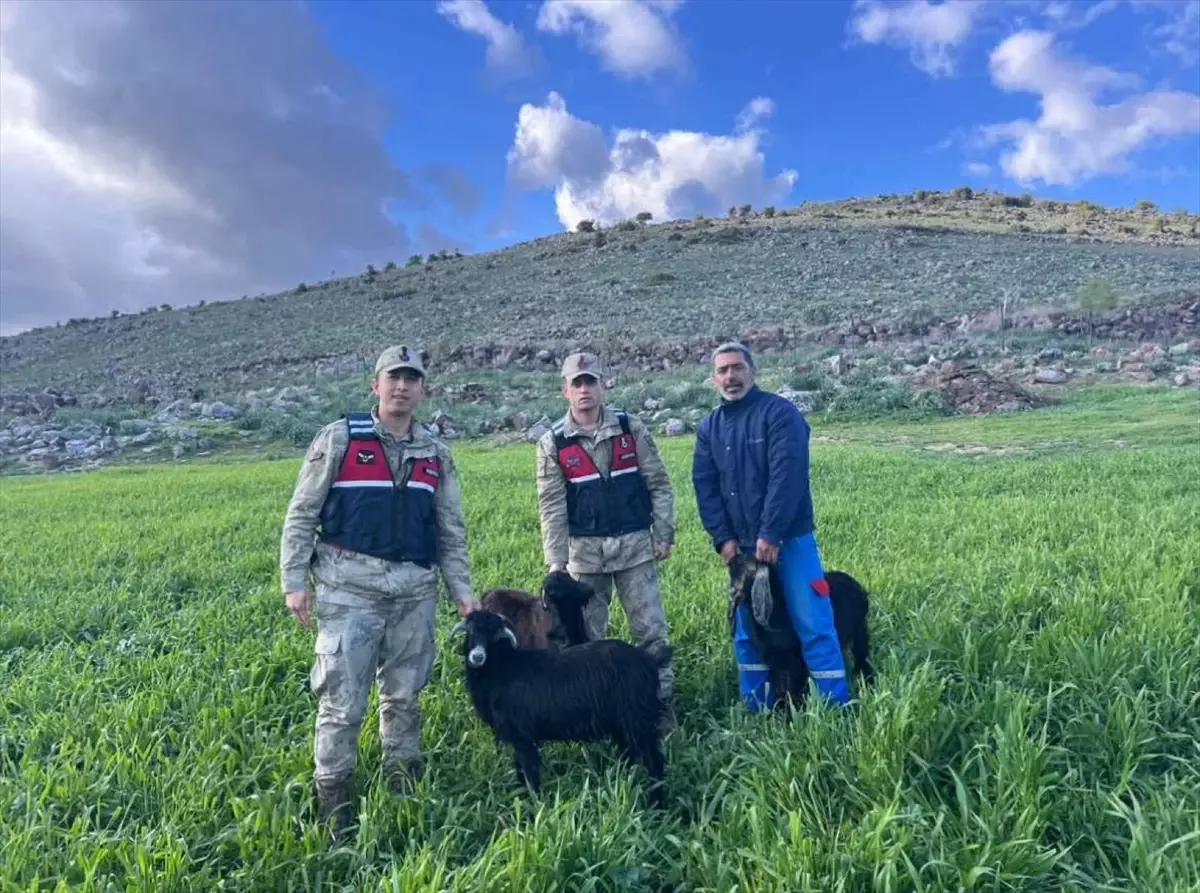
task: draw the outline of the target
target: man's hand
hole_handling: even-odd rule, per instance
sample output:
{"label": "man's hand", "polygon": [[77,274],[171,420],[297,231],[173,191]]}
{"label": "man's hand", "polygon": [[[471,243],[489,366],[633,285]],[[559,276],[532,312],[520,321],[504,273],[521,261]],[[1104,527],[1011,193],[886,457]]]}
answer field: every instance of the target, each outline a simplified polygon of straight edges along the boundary
{"label": "man's hand", "polygon": [[736,539],[731,539],[724,542],[721,547],[720,555],[725,564],[729,565],[739,551],[738,543]]}
{"label": "man's hand", "polygon": [[779,546],[771,543],[759,537],[756,542],[756,558],[760,561],[770,564],[774,564],[778,561],[779,551]]}
{"label": "man's hand", "polygon": [[481,610],[481,602],[476,598],[472,597],[468,599],[459,601],[457,606],[457,610],[460,617],[465,617],[473,611]]}
{"label": "man's hand", "polygon": [[311,609],[313,598],[312,592],[304,590],[299,590],[286,593],[285,598],[287,608],[298,621],[305,627],[311,627]]}
{"label": "man's hand", "polygon": [[563,572],[567,571],[567,566],[565,564],[555,563],[549,565],[548,569],[548,573]]}
{"label": "man's hand", "polygon": [[661,561],[666,560],[670,556],[672,548],[671,543],[658,543],[654,545],[654,553],[656,560]]}

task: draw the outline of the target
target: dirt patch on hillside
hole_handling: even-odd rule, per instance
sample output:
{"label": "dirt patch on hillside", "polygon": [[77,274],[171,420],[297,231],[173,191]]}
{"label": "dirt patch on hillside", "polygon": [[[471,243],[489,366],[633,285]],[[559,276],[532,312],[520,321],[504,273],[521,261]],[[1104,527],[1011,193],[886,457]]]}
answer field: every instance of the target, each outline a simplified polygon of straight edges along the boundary
{"label": "dirt patch on hillside", "polygon": [[976,364],[949,360],[937,365],[929,365],[918,371],[913,380],[917,386],[936,390],[948,404],[961,414],[972,415],[1000,412],[1009,412],[1048,406],[1054,402],[1046,397],[1032,393],[1016,383],[997,377]]}

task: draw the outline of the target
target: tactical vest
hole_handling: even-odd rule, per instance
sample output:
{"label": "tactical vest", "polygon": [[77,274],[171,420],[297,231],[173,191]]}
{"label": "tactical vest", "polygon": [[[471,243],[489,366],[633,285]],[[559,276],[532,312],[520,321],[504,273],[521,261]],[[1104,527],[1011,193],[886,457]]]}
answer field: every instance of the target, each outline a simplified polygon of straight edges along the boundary
{"label": "tactical vest", "polygon": [[370,412],[346,412],[345,416],[349,434],[347,449],[321,511],[321,540],[329,544],[395,562],[411,562],[427,568],[436,561],[438,550],[435,496],[442,475],[438,456],[412,459],[406,480],[398,482],[394,479],[382,444],[373,427],[374,421]]}
{"label": "tactical vest", "polygon": [[567,481],[568,528],[571,536],[615,537],[650,528],[652,523],[652,505],[649,491],[641,475],[635,440],[631,433],[627,413],[616,411],[623,433],[612,440],[612,456],[608,478],[603,477],[592,459],[577,438],[566,438],[563,421],[553,427],[558,463]]}

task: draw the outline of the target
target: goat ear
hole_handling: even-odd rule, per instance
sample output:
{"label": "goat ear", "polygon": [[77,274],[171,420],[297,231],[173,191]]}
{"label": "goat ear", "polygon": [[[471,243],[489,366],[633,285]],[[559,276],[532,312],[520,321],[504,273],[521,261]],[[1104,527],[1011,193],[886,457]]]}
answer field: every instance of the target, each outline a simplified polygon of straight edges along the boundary
{"label": "goat ear", "polygon": [[467,624],[465,619],[460,619],[451,630],[449,634],[451,638],[461,634],[465,634],[467,630]]}

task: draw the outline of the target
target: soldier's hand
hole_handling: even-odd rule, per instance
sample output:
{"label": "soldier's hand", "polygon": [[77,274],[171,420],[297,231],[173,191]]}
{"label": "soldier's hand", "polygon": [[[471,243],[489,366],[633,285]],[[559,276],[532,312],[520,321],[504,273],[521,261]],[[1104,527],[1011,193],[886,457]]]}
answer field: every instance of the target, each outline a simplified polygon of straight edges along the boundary
{"label": "soldier's hand", "polygon": [[779,553],[779,546],[771,543],[759,537],[756,543],[756,558],[759,560],[768,564],[774,564],[777,562]]}
{"label": "soldier's hand", "polygon": [[665,560],[670,556],[672,548],[671,543],[657,543],[654,547],[655,558],[660,561]]}
{"label": "soldier's hand", "polygon": [[566,565],[556,563],[549,565],[548,570],[549,573],[560,572],[565,572],[567,568]]}
{"label": "soldier's hand", "polygon": [[304,590],[298,590],[287,593],[285,597],[287,608],[298,621],[305,627],[311,627],[311,609],[313,597],[311,592]]}
{"label": "soldier's hand", "polygon": [[479,600],[474,597],[458,602],[457,609],[459,616],[464,618],[473,611],[481,609],[481,604]]}
{"label": "soldier's hand", "polygon": [[736,556],[738,552],[738,543],[736,539],[731,539],[724,542],[722,545],[720,555],[727,566]]}

